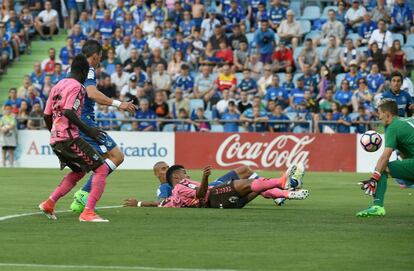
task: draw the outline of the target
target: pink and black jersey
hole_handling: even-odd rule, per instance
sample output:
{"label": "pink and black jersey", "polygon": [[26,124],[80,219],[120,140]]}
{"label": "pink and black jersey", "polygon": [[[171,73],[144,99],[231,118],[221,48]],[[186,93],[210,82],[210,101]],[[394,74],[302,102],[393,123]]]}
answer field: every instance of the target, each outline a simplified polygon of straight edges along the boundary
{"label": "pink and black jersey", "polygon": [[53,124],[51,132],[50,145],[60,141],[65,141],[79,136],[79,128],[75,125],[71,124],[67,118],[63,115],[63,111],[66,109],[75,111],[78,117],[80,117],[83,104],[86,92],[84,86],[76,80],[71,78],[67,78],[62,80],[52,88],[44,111],[45,115],[52,115],[53,120]]}
{"label": "pink and black jersey", "polygon": [[179,208],[199,208],[204,207],[208,197],[208,192],[204,199],[198,199],[196,195],[197,191],[196,188],[200,187],[200,183],[188,179],[184,179],[176,185],[172,191],[172,195],[163,202],[162,207]]}

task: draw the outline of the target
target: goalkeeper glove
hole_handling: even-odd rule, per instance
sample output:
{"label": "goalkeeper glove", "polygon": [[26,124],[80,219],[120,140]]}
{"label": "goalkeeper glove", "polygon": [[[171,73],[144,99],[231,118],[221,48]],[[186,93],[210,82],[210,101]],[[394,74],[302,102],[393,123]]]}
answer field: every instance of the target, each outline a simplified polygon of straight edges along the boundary
{"label": "goalkeeper glove", "polygon": [[376,192],[377,184],[381,176],[381,175],[378,171],[374,171],[371,176],[369,180],[362,181],[360,184],[361,184],[361,189],[365,191],[365,194],[372,196],[374,196]]}

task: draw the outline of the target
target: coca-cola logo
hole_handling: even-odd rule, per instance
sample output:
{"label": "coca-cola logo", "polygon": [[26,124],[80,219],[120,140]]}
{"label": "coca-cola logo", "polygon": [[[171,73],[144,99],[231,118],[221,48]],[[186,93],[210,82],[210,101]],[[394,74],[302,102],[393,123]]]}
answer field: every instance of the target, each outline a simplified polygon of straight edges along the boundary
{"label": "coca-cola logo", "polygon": [[242,165],[266,168],[275,167],[275,168],[288,167],[292,164],[303,163],[308,167],[309,157],[309,151],[304,150],[306,146],[312,143],[316,138],[309,135],[307,135],[300,137],[293,135],[280,135],[275,137],[272,141],[262,142],[240,142],[240,134],[234,134],[225,139],[219,147],[216,156],[216,160],[217,164],[223,167]]}

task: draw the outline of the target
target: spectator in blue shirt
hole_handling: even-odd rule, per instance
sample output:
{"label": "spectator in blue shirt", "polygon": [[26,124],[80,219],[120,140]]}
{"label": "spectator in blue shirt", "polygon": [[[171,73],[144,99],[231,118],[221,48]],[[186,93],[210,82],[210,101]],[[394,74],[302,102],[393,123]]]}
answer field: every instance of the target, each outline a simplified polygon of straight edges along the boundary
{"label": "spectator in blue shirt", "polygon": [[184,13],[184,20],[180,22],[179,29],[182,34],[183,34],[184,38],[186,38],[192,35],[195,28],[195,23],[191,18],[190,12],[186,11]]}
{"label": "spectator in blue shirt", "polygon": [[97,26],[97,30],[101,33],[103,39],[108,38],[106,39],[111,39],[112,36],[115,30],[116,26],[115,22],[111,19],[111,13],[109,9],[106,9],[104,12],[104,18],[100,21],[99,22]]}
{"label": "spectator in blue shirt", "polygon": [[[329,133],[336,132],[337,130],[337,124],[335,123],[325,123],[327,124],[319,125],[318,124],[319,132],[325,133]],[[332,110],[326,110],[324,116],[322,116],[322,120],[326,121],[330,121],[335,122],[335,117]]]}
{"label": "spectator in blue shirt", "polygon": [[117,6],[112,9],[112,19],[116,24],[118,26],[122,26],[127,10],[124,6],[124,1],[120,1],[118,0],[117,2]]}
{"label": "spectator in blue shirt", "polygon": [[293,74],[290,72],[289,72],[285,74],[285,81],[282,83],[282,87],[290,94],[295,87],[294,83],[293,82]]}
{"label": "spectator in blue shirt", "polygon": [[271,2],[271,6],[269,14],[269,20],[271,28],[276,32],[281,22],[286,16],[287,8],[282,5],[280,0],[273,0],[275,1]]}
{"label": "spectator in blue shirt", "polygon": [[84,10],[83,12],[82,10],[78,23],[81,26],[82,32],[85,36],[91,36],[93,33],[96,27],[95,21],[89,17],[89,16],[88,12]]}
{"label": "spectator in blue shirt", "polygon": [[371,20],[371,16],[370,13],[365,13],[363,17],[364,19],[363,23],[360,26],[358,30],[358,33],[360,37],[359,41],[361,45],[366,46],[367,46],[370,39],[373,31],[378,28],[377,25],[377,23]]}
{"label": "spectator in blue shirt", "polygon": [[54,73],[52,75],[51,80],[53,85],[57,84],[59,81],[65,78],[66,78],[66,74],[67,73],[63,72],[62,65],[60,63],[56,63]]}
{"label": "spectator in blue shirt", "polygon": [[353,125],[354,125],[356,129],[356,133],[361,134],[365,133],[366,131],[370,130],[369,123],[369,117],[366,113],[366,109],[364,107],[360,107],[358,110],[358,115],[354,121],[353,120]]}
{"label": "spectator in blue shirt", "polygon": [[221,120],[226,121],[222,123],[224,127],[224,132],[238,132],[239,130],[239,125],[240,115],[237,111],[237,108],[234,101],[229,101],[228,106],[228,111],[221,115]]}
{"label": "spectator in blue shirt", "polygon": [[243,78],[239,84],[238,87],[238,92],[245,92],[249,95],[253,95],[254,96],[257,92],[257,85],[256,81],[251,78],[251,73],[250,69],[247,69],[247,68],[243,70]]}
{"label": "spectator in blue shirt", "polygon": [[414,105],[411,97],[407,91],[401,90],[401,88],[403,80],[403,76],[401,73],[397,72],[393,72],[391,75],[391,89],[387,91],[384,92],[382,96],[383,100],[385,98],[392,99],[397,103],[398,107],[399,116],[402,117],[411,116],[412,109],[413,111],[414,109]]}
{"label": "spectator in blue shirt", "polygon": [[63,65],[67,66],[70,64],[70,60],[75,56],[75,49],[73,45],[73,41],[71,37],[67,37],[66,40],[66,46],[61,48],[60,52],[59,57]]}
{"label": "spectator in blue shirt", "polygon": [[72,34],[70,36],[71,40],[72,38],[74,48],[77,49],[81,49],[82,46],[81,45],[82,40],[86,40],[89,38],[83,34],[82,31],[80,24],[75,24],[73,28]]}
{"label": "spectator in blue shirt", "polygon": [[266,93],[264,99],[264,100],[268,101],[272,100],[283,107],[284,108],[288,106],[289,104],[289,95],[285,89],[279,85],[279,77],[277,74],[273,75],[272,82],[271,86],[266,89]]}
{"label": "spectator in blue shirt", "polygon": [[349,110],[348,106],[345,106],[345,105],[341,107],[341,115],[338,116],[340,117],[333,119],[336,120],[338,124],[337,127],[337,132],[340,133],[350,133],[350,126],[352,125],[351,120],[349,116]]}
{"label": "spectator in blue shirt", "polygon": [[[268,115],[269,121],[288,121],[289,119],[284,113],[283,115],[283,110],[282,106],[278,104],[279,105],[276,105],[274,110]],[[272,132],[289,132],[290,130],[290,124],[288,123],[275,123],[269,122],[269,131]]]}
{"label": "spectator in blue shirt", "polygon": [[289,103],[291,108],[294,110],[305,100],[304,96],[305,90],[304,86],[304,82],[302,78],[298,78],[297,83],[297,88],[293,89],[290,95],[290,99]]}
{"label": "spectator in blue shirt", "polygon": [[412,10],[405,0],[396,0],[393,6],[391,14],[391,25],[389,26],[389,30],[393,32],[400,32],[404,33],[409,30],[410,30],[410,28],[413,24],[413,14]]}
{"label": "spectator in blue shirt", "polygon": [[115,121],[108,120],[111,119],[116,119],[116,115],[113,111],[109,111],[109,107],[107,106],[102,106],[102,111],[98,112],[97,116],[96,116],[98,120],[98,125],[101,129],[106,130],[111,130],[115,129],[116,123]]}
{"label": "spectator in blue shirt", "polygon": [[243,9],[239,6],[238,5],[237,0],[232,0],[231,2],[230,9],[224,10],[224,16],[226,24],[226,30],[227,32],[231,32],[233,25],[238,25],[244,18],[245,13]]}
{"label": "spectator in blue shirt", "polygon": [[300,77],[303,81],[305,90],[309,90],[311,93],[313,97],[315,97],[317,93],[316,94],[316,89],[318,85],[318,79],[317,75],[313,74],[312,71],[311,66],[308,64],[304,64],[303,67],[303,75]]}
{"label": "spectator in blue shirt", "polygon": [[127,11],[125,15],[125,19],[122,25],[123,32],[124,36],[132,36],[133,34],[134,28],[136,25],[134,20],[133,19],[132,13],[129,11]]}
{"label": "spectator in blue shirt", "polygon": [[168,12],[166,8],[164,7],[163,6],[163,1],[161,0],[156,0],[155,2],[155,6],[152,10],[152,13],[154,17],[154,20],[158,25],[163,26],[163,25],[165,21],[168,16]]}
{"label": "spectator in blue shirt", "polygon": [[184,108],[180,108],[178,111],[178,119],[182,121],[183,122],[175,123],[174,126],[174,131],[179,132],[190,132],[192,124],[190,119],[189,118],[187,110]]}
{"label": "spectator in blue shirt", "polygon": [[36,61],[34,65],[34,71],[31,73],[30,78],[32,83],[39,89],[40,89],[44,82],[45,75],[46,74],[42,71],[40,62]]}
{"label": "spectator in blue shirt", "polygon": [[372,94],[379,93],[381,93],[383,89],[385,81],[385,77],[380,73],[379,72],[379,68],[377,64],[375,63],[374,62],[371,66],[371,70],[370,74],[366,77],[368,86],[369,89]]}
{"label": "spectator in blue shirt", "polygon": [[353,93],[349,87],[349,83],[345,78],[341,83],[341,87],[335,92],[334,96],[334,100],[338,102],[339,102],[340,105],[346,105],[350,106],[351,104]]}
{"label": "spectator in blue shirt", "polygon": [[265,111],[261,110],[259,106],[254,106],[251,111],[251,115],[246,113],[250,110],[246,110],[242,116],[241,115],[240,119],[245,122],[245,126],[247,126],[247,130],[250,132],[263,132],[267,131],[267,125],[268,117]]}
{"label": "spectator in blue shirt", "polygon": [[359,73],[358,72],[358,62],[354,60],[353,59],[350,63],[349,72],[345,74],[345,79],[349,82],[349,86],[351,90],[356,90],[358,87],[358,81],[361,77]]}
{"label": "spectator in blue shirt", "polygon": [[262,20],[260,26],[260,27],[256,32],[254,38],[256,45],[261,57],[260,58],[261,62],[266,63],[271,63],[272,61],[272,57],[275,46],[275,34],[273,30],[269,29],[269,24],[267,20]]}
{"label": "spectator in blue shirt", "polygon": [[141,98],[139,104],[140,104],[139,108],[136,112],[135,118],[137,119],[141,119],[144,121],[139,121],[138,126],[138,131],[155,131],[157,127],[156,120],[155,122],[156,116],[156,115],[154,111],[149,108],[149,102],[146,98]]}
{"label": "spectator in blue shirt", "polygon": [[193,92],[194,83],[194,79],[192,77],[189,73],[189,66],[186,64],[182,64],[180,73],[177,77],[175,81],[175,87],[177,87],[183,90],[185,94],[184,96],[187,96]]}
{"label": "spectator in blue shirt", "polygon": [[[306,107],[306,102],[307,101],[303,100],[296,106],[294,111],[296,114],[294,120],[299,121],[308,121],[312,119],[311,113],[309,111]],[[295,123],[293,130],[294,133],[305,133],[309,132],[310,126],[309,128],[309,123]]]}

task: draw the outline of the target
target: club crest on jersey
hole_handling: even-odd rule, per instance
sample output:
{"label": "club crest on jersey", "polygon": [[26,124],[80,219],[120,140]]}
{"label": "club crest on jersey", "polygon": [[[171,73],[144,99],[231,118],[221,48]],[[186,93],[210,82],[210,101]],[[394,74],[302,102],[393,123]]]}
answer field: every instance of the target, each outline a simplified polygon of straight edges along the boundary
{"label": "club crest on jersey", "polygon": [[190,184],[187,184],[188,187],[192,189],[196,189],[198,187],[194,184],[188,183]]}
{"label": "club crest on jersey", "polygon": [[88,73],[87,78],[88,79],[94,80],[95,78],[95,74],[93,70],[91,68]]}
{"label": "club crest on jersey", "polygon": [[73,108],[76,112],[77,111],[81,103],[82,102],[78,99],[76,99],[74,103]]}
{"label": "club crest on jersey", "polygon": [[230,197],[228,200],[230,201],[228,202],[235,203],[239,200],[239,197],[235,196]]}

